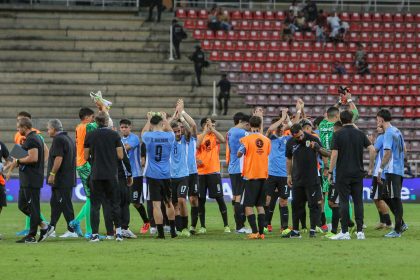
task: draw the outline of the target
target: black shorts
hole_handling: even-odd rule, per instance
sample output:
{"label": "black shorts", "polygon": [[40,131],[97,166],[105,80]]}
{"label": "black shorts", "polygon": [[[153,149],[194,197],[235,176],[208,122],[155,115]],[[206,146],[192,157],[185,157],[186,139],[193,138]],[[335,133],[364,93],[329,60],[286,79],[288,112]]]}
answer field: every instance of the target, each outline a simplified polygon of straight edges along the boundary
{"label": "black shorts", "polygon": [[301,186],[293,185],[292,189],[293,195],[293,199],[295,199],[295,195],[294,194],[296,191],[301,192],[302,189],[306,195],[300,197],[300,200],[305,201],[305,200],[309,203],[317,203],[322,200],[322,190],[320,185],[316,184],[315,185],[309,186]]}
{"label": "black shorts", "polygon": [[388,174],[390,173],[386,174],[386,180],[385,185],[387,189],[387,194],[391,199],[394,198],[401,198],[401,194],[403,177],[399,175],[395,174]]}
{"label": "black shorts", "polygon": [[194,174],[190,174],[188,178],[188,196],[197,196],[199,195],[198,180],[198,174],[196,173]]}
{"label": "black shorts", "polygon": [[189,177],[184,177],[180,178],[172,178],[171,181],[171,190],[173,195],[172,196],[172,201],[173,203],[177,203],[178,202],[178,198],[185,198],[187,197],[188,189],[188,181]]}
{"label": "black shorts", "polygon": [[[0,186],[0,207],[5,207],[7,206],[6,191],[6,190],[5,186],[1,185]],[[2,176],[1,174],[0,176]]]}
{"label": "black shorts", "polygon": [[239,173],[237,174],[231,174],[229,175],[230,177],[232,189],[232,192],[233,196],[240,196],[243,194],[244,186],[244,181],[241,174]]}
{"label": "black shorts", "polygon": [[141,176],[139,177],[134,177],[133,180],[133,184],[131,187],[131,203],[134,204],[140,204],[144,203],[143,190],[143,177]]}
{"label": "black shorts", "polygon": [[334,184],[331,184],[329,188],[328,195],[328,201],[334,203],[334,204],[338,204],[339,202],[339,197],[337,189],[336,189]]}
{"label": "black shorts", "polygon": [[383,199],[385,194],[386,194],[386,190],[383,183],[379,183],[376,176],[375,175],[372,179],[372,186],[370,194],[370,198],[373,200],[381,200]]}
{"label": "black shorts", "polygon": [[205,175],[198,175],[199,181],[198,187],[199,191],[199,197],[202,198],[206,198],[207,192],[208,190],[209,197],[212,198],[218,198],[223,197],[223,189],[222,185],[221,176],[220,174],[209,174]]}
{"label": "black shorts", "polygon": [[147,200],[156,201],[162,201],[166,203],[172,202],[171,201],[172,196],[171,189],[171,180],[169,179],[159,179],[147,178]]}
{"label": "black shorts", "polygon": [[246,207],[261,207],[265,205],[265,193],[264,189],[265,179],[257,179],[253,180],[245,180],[244,185],[244,191],[241,200],[241,204]]}
{"label": "black shorts", "polygon": [[269,175],[268,179],[265,182],[265,187],[266,195],[272,197],[279,197],[283,199],[288,199],[290,195],[290,189],[288,185],[287,184],[287,177],[282,177]]}

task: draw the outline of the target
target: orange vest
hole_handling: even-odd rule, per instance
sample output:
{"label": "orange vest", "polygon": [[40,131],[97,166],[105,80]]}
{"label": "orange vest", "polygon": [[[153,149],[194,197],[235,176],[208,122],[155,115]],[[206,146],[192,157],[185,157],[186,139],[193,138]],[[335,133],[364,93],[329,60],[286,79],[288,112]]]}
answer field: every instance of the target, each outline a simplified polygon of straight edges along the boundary
{"label": "orange vest", "polygon": [[271,141],[266,137],[260,133],[254,133],[240,139],[240,141],[245,148],[244,161],[242,173],[243,177],[249,180],[254,179],[264,179],[268,178],[268,157],[270,153],[271,147]]}
{"label": "orange vest", "polygon": [[[14,140],[15,144],[21,145],[25,142],[26,138],[27,137],[22,135],[18,132],[17,131],[14,137]],[[41,131],[37,130],[36,128],[32,128],[31,130],[36,132],[37,134],[41,134]]]}
{"label": "orange vest", "polygon": [[[218,143],[217,138],[213,133],[209,133],[205,135],[201,145],[197,148],[196,157],[197,161],[200,160],[203,164],[197,164],[198,174],[201,175],[216,173],[220,172],[220,161],[219,157],[220,147],[220,143]],[[202,136],[200,134],[197,138]]]}

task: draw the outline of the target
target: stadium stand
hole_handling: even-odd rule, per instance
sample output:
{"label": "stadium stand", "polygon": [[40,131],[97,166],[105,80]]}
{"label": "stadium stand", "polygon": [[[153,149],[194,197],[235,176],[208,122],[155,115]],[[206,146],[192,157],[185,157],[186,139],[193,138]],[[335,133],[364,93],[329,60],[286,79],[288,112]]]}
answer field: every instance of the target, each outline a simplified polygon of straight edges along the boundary
{"label": "stadium stand", "polygon": [[[240,10],[224,11],[229,13],[233,30],[213,32],[206,27],[207,10],[180,9],[176,12],[178,18],[185,21],[185,26],[191,31],[194,38],[199,41],[204,49],[210,52],[210,59],[220,63],[220,71],[228,73],[229,79],[236,85],[238,94],[244,97],[244,102],[251,106],[262,105],[271,117],[278,115],[280,107],[288,106],[291,111],[295,110],[291,106],[298,97],[303,98],[306,112],[309,116],[316,117],[324,113],[324,108],[336,102],[337,98],[337,86],[342,85],[350,86],[352,95],[357,97],[360,114],[360,119],[357,124],[368,132],[375,128],[375,115],[379,107],[390,107],[394,117],[394,123],[404,131],[409,152],[408,159],[419,159],[420,144],[417,132],[420,128],[420,57],[420,14],[343,12],[339,15],[340,19],[349,23],[350,27],[344,39],[345,43],[317,43],[313,32],[296,32],[292,42],[282,41],[281,35],[285,12]],[[360,75],[355,72],[354,57],[359,42],[363,44],[367,54],[370,74]],[[333,61],[343,65],[347,73],[343,75],[333,74]],[[194,18],[187,15],[199,14]],[[271,118],[267,118],[265,122],[269,122]]]}

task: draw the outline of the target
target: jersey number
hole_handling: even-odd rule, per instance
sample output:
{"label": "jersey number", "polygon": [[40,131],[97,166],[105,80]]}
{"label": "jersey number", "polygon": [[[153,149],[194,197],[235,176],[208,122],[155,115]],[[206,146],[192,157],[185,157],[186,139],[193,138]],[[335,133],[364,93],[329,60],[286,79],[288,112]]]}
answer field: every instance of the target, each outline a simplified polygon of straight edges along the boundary
{"label": "jersey number", "polygon": [[155,148],[155,160],[156,162],[160,162],[162,158],[162,145],[157,145]]}

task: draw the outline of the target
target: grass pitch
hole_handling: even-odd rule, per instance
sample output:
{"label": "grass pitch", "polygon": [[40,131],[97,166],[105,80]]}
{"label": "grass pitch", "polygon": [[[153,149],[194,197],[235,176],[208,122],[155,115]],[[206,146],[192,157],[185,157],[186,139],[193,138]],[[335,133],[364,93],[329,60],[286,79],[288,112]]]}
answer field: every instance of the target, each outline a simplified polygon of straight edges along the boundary
{"label": "grass pitch", "polygon": [[[91,244],[83,239],[62,240],[58,238],[51,238],[40,244],[16,244],[15,232],[23,228],[24,218],[17,208],[17,204],[11,204],[0,214],[0,231],[3,235],[0,245],[0,276],[2,280],[15,279],[281,279],[420,279],[420,255],[419,218],[420,205],[405,204],[404,218],[411,228],[399,239],[390,240],[383,238],[385,231],[376,231],[372,228],[377,221],[378,216],[373,204],[365,204],[365,222],[368,226],[366,233],[367,240],[333,241],[318,236],[310,240],[306,234],[299,240],[281,239],[279,232],[279,216],[277,208],[273,220],[273,227],[276,231],[267,235],[265,240],[246,240],[244,235],[223,234],[223,226],[217,204],[207,203],[207,235],[194,235],[188,239],[177,239],[155,240],[149,235],[140,236],[134,240],[125,240],[121,244],[114,241],[107,241]],[[131,209],[132,218],[131,229],[137,233],[141,224],[139,216],[135,210]],[[60,218],[57,234],[65,232],[64,218]],[[49,213],[49,204],[42,204],[43,213],[48,217]],[[230,207],[229,212],[231,226],[233,229],[233,215]],[[81,208],[81,204],[75,204],[76,212]],[[104,232],[103,218],[100,230]]]}

